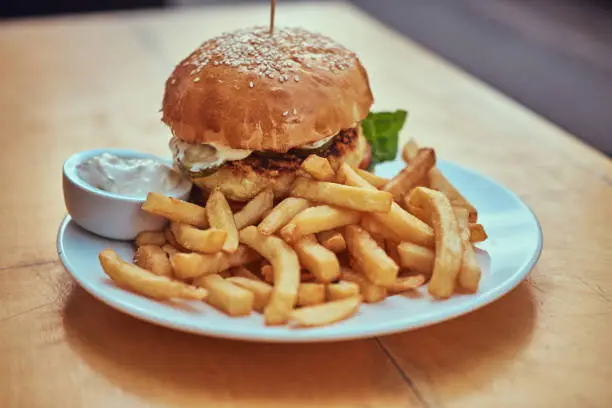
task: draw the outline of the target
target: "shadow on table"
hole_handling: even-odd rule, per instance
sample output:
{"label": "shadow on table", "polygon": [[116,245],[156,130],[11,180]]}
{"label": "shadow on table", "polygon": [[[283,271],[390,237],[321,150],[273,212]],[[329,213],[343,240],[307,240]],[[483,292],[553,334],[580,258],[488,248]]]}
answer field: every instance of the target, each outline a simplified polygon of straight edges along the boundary
{"label": "shadow on table", "polygon": [[[119,312],[97,300],[81,288],[75,285],[68,297],[63,312],[63,323],[68,344],[92,369],[126,392],[134,394],[151,403],[171,403],[175,405],[190,405],[199,401],[214,401],[222,405],[224,401],[247,401],[258,406],[280,406],[304,403],[317,406],[324,402],[332,404],[337,401],[359,401],[373,398],[401,398],[392,394],[403,388],[400,378],[386,359],[377,344],[372,340],[319,344],[269,344],[224,340],[178,332],[146,323]],[[374,385],[378,395],[370,393]]]}
{"label": "shadow on table", "polygon": [[526,280],[504,297],[483,308],[453,320],[418,330],[379,338],[381,342],[424,398],[434,406],[441,405],[435,399],[435,395],[439,395],[452,388],[453,395],[458,398],[463,391],[468,392],[487,388],[495,381],[496,377],[501,376],[521,359],[522,352],[530,342],[537,321],[537,299],[530,283]]}
{"label": "shadow on table", "polygon": [[[242,400],[263,404],[282,405],[282,401],[318,403],[317,390],[324,390],[326,403],[346,400],[361,401],[360,392],[365,400],[374,383],[381,399],[388,393],[397,393],[397,387],[389,386],[389,364],[379,345],[370,340],[302,345],[253,343],[210,338],[178,332],[146,323],[119,312],[95,299],[81,288],[75,285],[66,302],[63,318],[67,341],[89,366],[125,391],[153,401],[189,404],[205,397],[207,401]],[[423,399],[437,405],[435,396],[447,385],[467,382],[470,386],[457,389],[484,389],[520,357],[521,351],[529,342],[537,317],[534,295],[527,281],[505,297],[482,309],[448,322],[410,332],[383,337],[380,343],[406,374]]]}

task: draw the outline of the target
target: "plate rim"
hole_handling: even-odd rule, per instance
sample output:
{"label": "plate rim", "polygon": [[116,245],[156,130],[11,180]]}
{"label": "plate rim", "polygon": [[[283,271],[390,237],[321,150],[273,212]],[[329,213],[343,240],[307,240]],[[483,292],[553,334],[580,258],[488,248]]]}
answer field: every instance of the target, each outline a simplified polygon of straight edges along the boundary
{"label": "plate rim", "polygon": [[107,297],[99,291],[96,284],[80,277],[79,273],[73,272],[71,265],[64,253],[63,238],[68,227],[72,221],[70,215],[66,214],[59,226],[56,238],[56,245],[58,256],[64,268],[79,285],[95,298],[114,309],[143,321],[167,328],[204,336],[254,342],[285,343],[333,342],[384,336],[417,329],[442,323],[473,312],[490,304],[514,290],[528,275],[533,269],[541,257],[543,246],[543,231],[539,220],[533,210],[517,195],[504,185],[487,176],[473,170],[451,162],[440,160],[440,164],[447,166],[480,178],[497,185],[516,200],[519,204],[525,208],[535,223],[537,231],[537,245],[530,258],[518,268],[512,276],[494,289],[480,296],[478,302],[470,303],[464,307],[454,310],[421,315],[416,324],[380,323],[362,327],[345,329],[341,332],[323,333],[318,332],[314,329],[297,329],[293,331],[281,332],[267,332],[263,330],[257,333],[246,333],[242,330],[238,329],[217,328],[212,325],[204,327],[198,327],[173,321],[163,316],[151,314],[141,307],[125,302],[121,299]]}

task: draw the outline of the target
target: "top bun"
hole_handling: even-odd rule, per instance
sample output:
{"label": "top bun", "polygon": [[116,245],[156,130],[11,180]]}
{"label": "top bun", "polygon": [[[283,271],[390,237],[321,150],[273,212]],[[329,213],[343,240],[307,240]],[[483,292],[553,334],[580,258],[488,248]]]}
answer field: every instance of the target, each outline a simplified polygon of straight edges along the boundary
{"label": "top bun", "polygon": [[334,135],[343,129],[353,127],[367,115],[373,101],[366,72],[355,54],[326,37],[299,29],[277,29],[271,37],[266,28],[258,27],[225,34],[208,40],[181,62],[167,80],[163,102],[163,120],[171,129],[175,136],[189,143],[216,143],[235,149],[268,150],[281,152]]}

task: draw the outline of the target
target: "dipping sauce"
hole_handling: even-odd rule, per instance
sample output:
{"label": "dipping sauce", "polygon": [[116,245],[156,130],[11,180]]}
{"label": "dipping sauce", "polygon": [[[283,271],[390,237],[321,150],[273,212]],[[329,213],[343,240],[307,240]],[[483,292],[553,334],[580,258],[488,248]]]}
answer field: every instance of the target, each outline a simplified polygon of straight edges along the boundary
{"label": "dipping sauce", "polygon": [[150,192],[166,193],[174,189],[179,185],[181,178],[178,172],[161,162],[154,159],[132,158],[124,158],[108,153],[103,153],[77,165],[78,176],[90,185],[104,191],[130,197],[144,197]]}

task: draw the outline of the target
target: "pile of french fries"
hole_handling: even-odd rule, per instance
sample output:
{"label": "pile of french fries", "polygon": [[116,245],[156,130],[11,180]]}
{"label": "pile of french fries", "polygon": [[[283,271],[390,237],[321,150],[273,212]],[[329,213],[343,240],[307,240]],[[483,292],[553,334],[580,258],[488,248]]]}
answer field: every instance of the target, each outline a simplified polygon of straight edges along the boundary
{"label": "pile of french fries", "polygon": [[137,249],[132,263],[124,261],[110,248],[99,253],[101,265],[108,276],[124,287],[151,298],[164,300],[176,298],[203,300],[230,316],[245,316],[255,311],[263,314],[266,325],[322,326],[345,319],[356,313],[361,303],[381,302],[388,296],[415,289],[429,282],[428,291],[434,298],[445,299],[458,291],[477,292],[481,276],[473,245],[488,238],[475,208],[457,191],[436,167],[436,156],[433,149],[420,147],[411,140],[401,150],[406,167],[390,180],[344,164],[335,170],[325,158],[313,154],[304,161],[289,197],[275,204],[272,191],[264,190],[234,214],[223,194],[217,190],[211,193],[205,207],[153,193],[149,194],[142,208],[147,212],[167,218],[171,223],[162,231],[140,233],[135,242]]}

